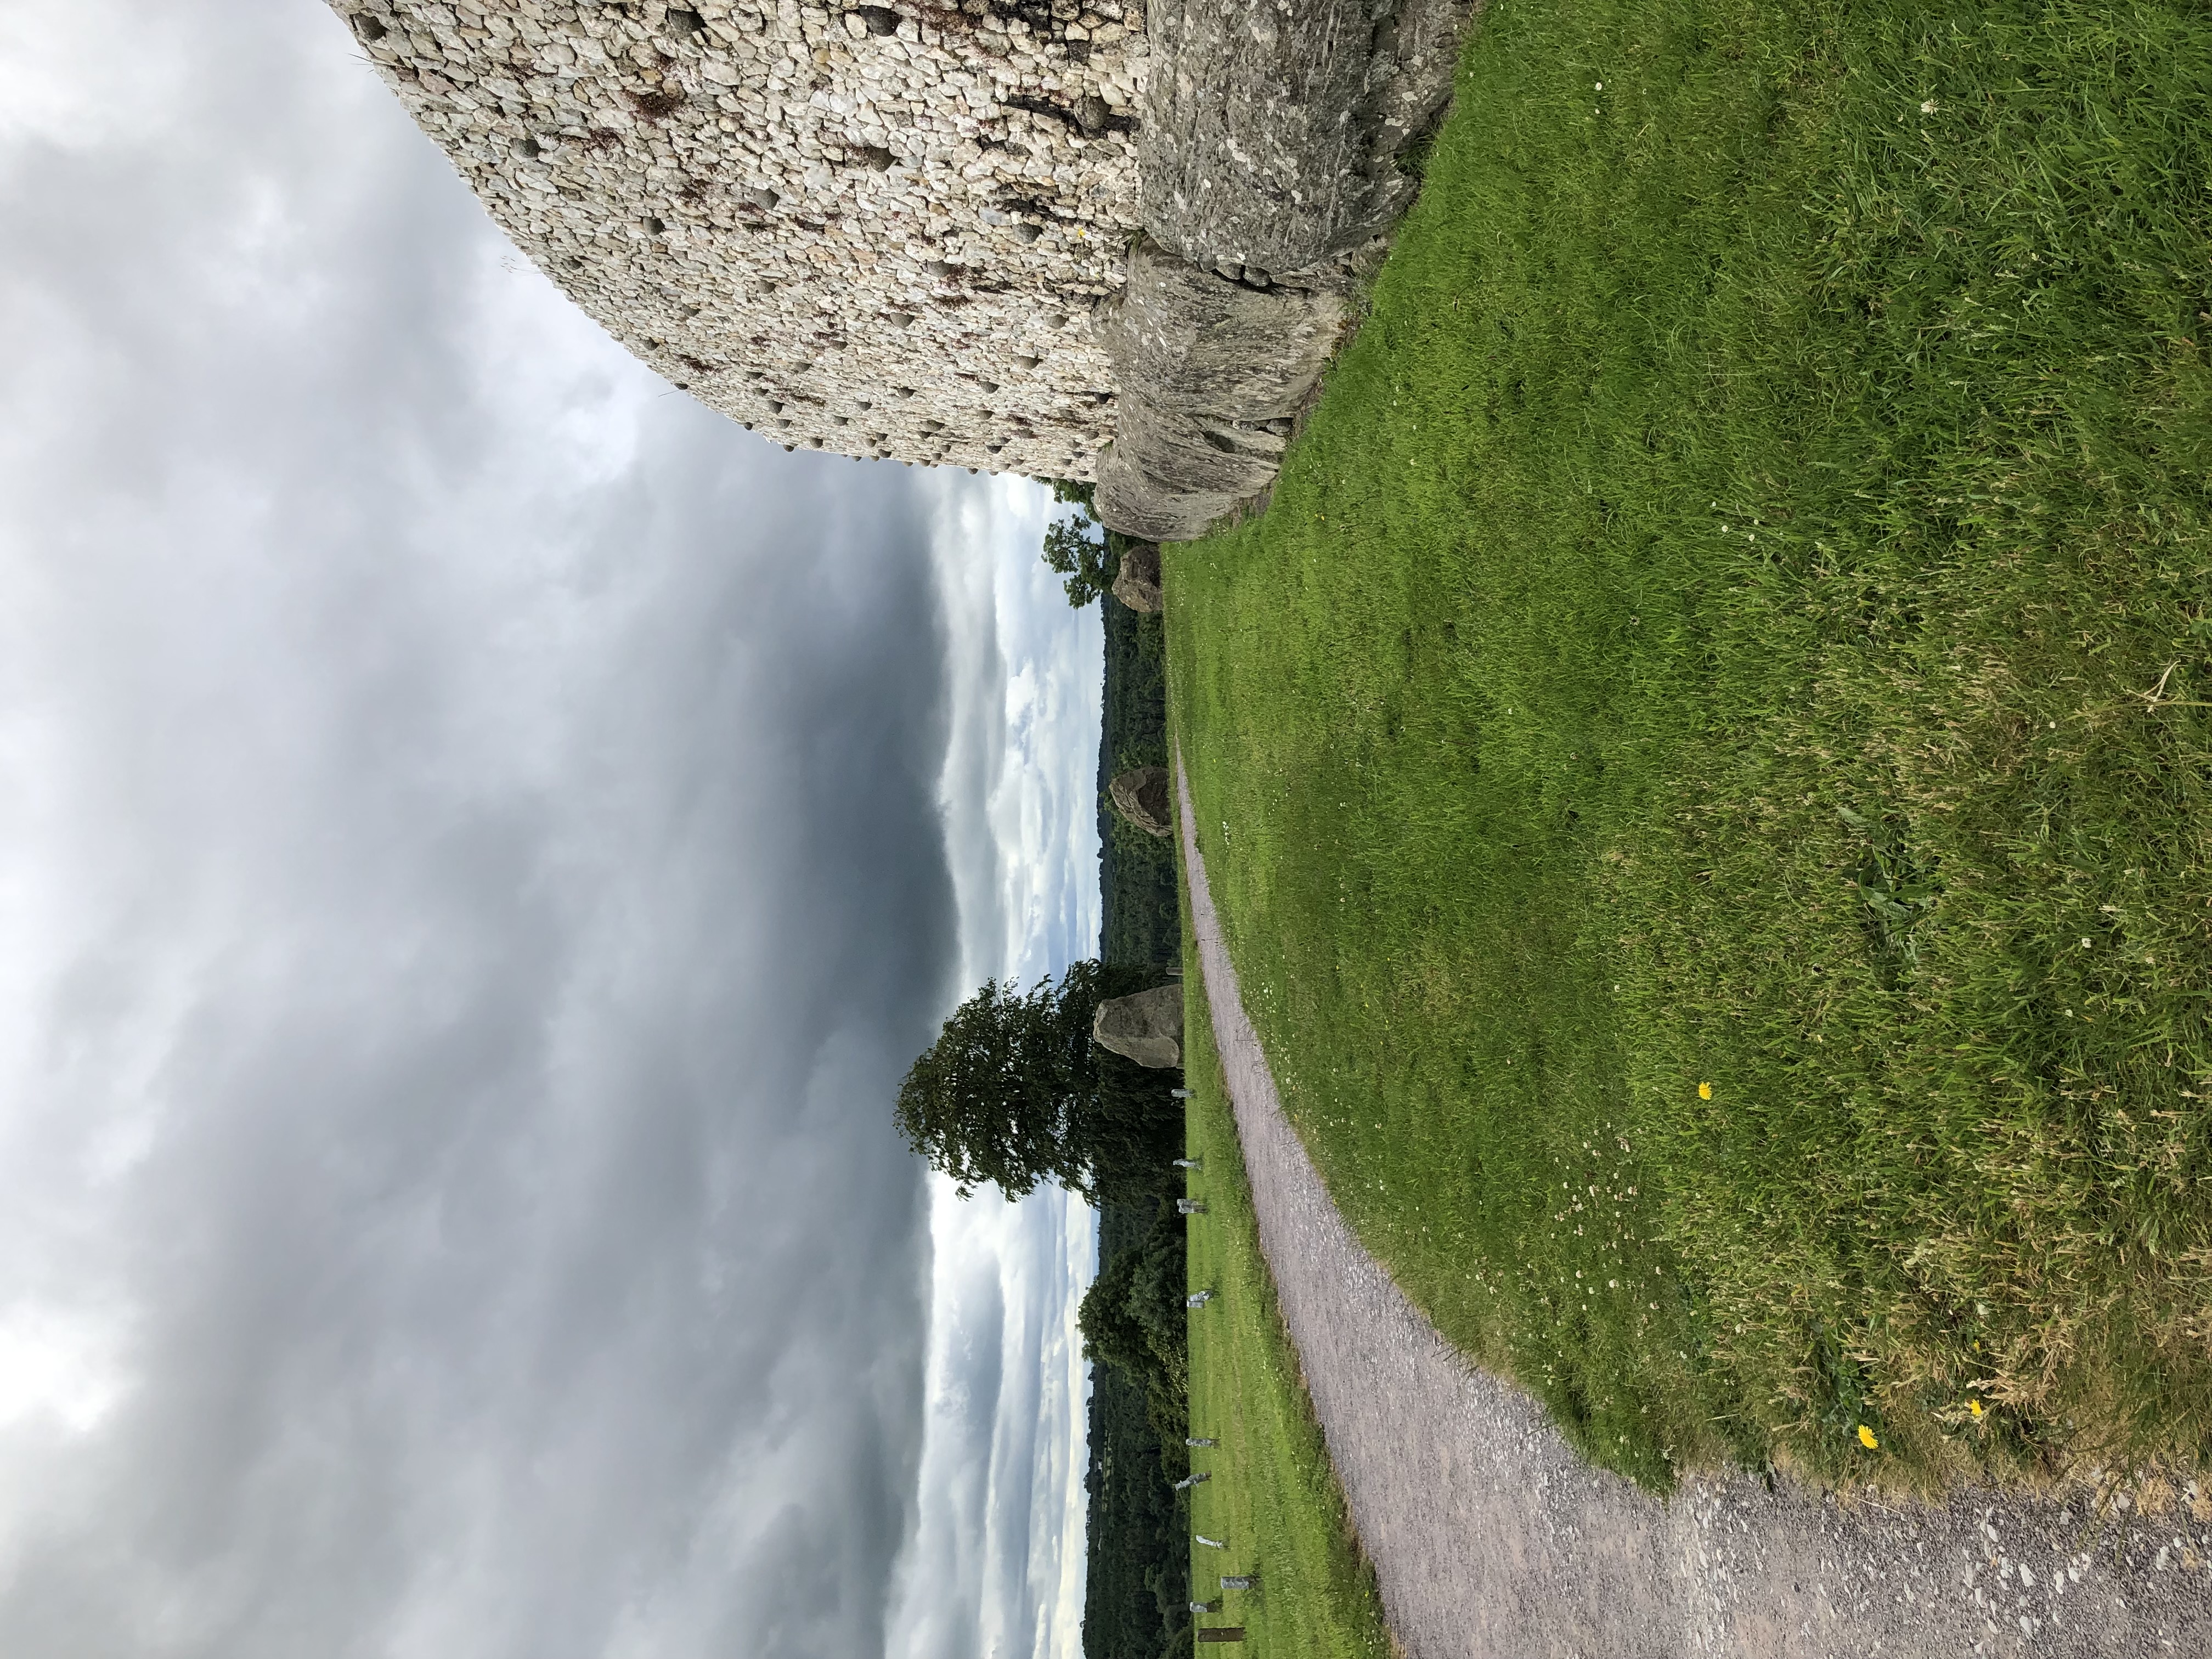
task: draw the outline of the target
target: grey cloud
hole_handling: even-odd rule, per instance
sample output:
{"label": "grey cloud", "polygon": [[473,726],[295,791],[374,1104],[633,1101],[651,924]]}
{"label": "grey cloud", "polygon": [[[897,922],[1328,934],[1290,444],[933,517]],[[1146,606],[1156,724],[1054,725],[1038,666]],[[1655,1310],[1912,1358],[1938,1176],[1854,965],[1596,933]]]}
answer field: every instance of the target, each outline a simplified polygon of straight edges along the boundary
{"label": "grey cloud", "polygon": [[39,1503],[0,1504],[0,1652],[44,1656],[866,1654],[880,1648],[887,1583],[914,1506],[928,1252],[918,1169],[886,1121],[887,1096],[952,988],[955,913],[935,796],[945,741],[945,623],[904,475],[769,450],[597,349],[519,276],[502,298],[493,234],[436,155],[373,84],[349,90],[342,32],[313,5],[202,3],[175,36],[191,56],[182,106],[150,139],[21,143],[0,161],[0,295],[9,314],[0,720],[52,761],[0,815],[0,860],[42,890],[24,973],[44,988],[35,1049],[5,1084],[22,1126],[0,1185],[0,1300],[86,1295],[115,1308],[125,1395],[86,1431],[30,1419],[0,1427],[0,1471]]}

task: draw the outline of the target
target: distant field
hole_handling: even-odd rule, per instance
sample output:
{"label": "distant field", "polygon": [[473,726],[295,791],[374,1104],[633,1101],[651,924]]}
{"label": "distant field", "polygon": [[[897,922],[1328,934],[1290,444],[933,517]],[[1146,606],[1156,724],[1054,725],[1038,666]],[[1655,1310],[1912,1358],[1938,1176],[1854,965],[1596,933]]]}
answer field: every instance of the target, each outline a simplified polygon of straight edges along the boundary
{"label": "distant field", "polygon": [[1420,200],[1262,520],[1169,555],[1170,692],[1215,895],[1287,1106],[1351,1222],[1450,1338],[1540,1393],[1588,1455],[1655,1486],[1727,1456],[1908,1485],[2154,1453],[2200,1457],[2212,1437],[2212,562],[2205,477],[2212,455],[2212,21],[2179,5],[1734,4],[1730,0],[1496,0],[1470,52]]}
{"label": "distant field", "polygon": [[[1189,1155],[1203,1159],[1189,1186],[1210,1207],[1189,1224],[1190,1285],[1217,1291],[1217,1300],[1190,1315],[1192,1432],[1217,1438],[1218,1448],[1192,1452],[1192,1468],[1212,1472],[1211,1480],[1191,1492],[1194,1530],[1228,1544],[1226,1551],[1192,1545],[1192,1593],[1201,1599],[1222,1598],[1223,1611],[1200,1618],[1200,1625],[1241,1624],[1248,1632],[1244,1650],[1260,1659],[1389,1659],[1390,1650],[1370,1573],[1352,1547],[1336,1482],[1279,1321],[1257,1237],[1232,1117],[1194,964],[1187,1012]],[[1258,1573],[1261,1588],[1252,1592],[1219,1590],[1221,1576]]]}

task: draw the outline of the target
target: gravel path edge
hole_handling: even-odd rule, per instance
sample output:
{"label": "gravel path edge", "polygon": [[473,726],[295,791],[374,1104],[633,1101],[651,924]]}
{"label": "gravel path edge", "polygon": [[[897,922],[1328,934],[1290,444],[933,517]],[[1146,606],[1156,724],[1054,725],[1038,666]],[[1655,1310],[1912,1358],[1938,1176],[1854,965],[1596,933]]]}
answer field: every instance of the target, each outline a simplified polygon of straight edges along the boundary
{"label": "gravel path edge", "polygon": [[1468,1364],[1406,1297],[1345,1224],[1284,1110],[1222,937],[1197,842],[1188,781],[1177,753],[1178,830],[1200,966],[1249,1176],[1261,1247],[1359,1538],[1376,1567],[1387,1619],[1408,1659],[1776,1656],[2212,1656],[2212,1501],[2192,1490],[2170,1514],[2092,1519],[2082,1506],[1990,1491],[1959,1491],[1942,1507],[1906,1505],[1744,1476],[1692,1477],[1668,1501],[1581,1462],[1532,1397]]}

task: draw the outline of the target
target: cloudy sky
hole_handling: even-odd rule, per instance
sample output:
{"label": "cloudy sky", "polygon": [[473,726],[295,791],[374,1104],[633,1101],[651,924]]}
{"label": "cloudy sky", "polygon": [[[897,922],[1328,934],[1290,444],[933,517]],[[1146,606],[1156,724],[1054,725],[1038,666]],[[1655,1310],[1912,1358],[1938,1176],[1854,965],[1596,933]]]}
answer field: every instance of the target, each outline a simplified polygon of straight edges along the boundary
{"label": "cloudy sky", "polygon": [[1092,1255],[1088,1215],[1056,1195],[960,1204],[923,1175],[888,1123],[895,1080],[954,1000],[987,974],[1051,970],[1093,944],[1098,623],[1069,611],[1034,555],[1048,504],[1034,485],[782,453],[696,406],[630,361],[512,252],[314,0],[0,0],[0,1651],[13,1659],[782,1655],[1018,1659],[1073,1654],[1081,1591],[1082,1377],[1071,1313]]}

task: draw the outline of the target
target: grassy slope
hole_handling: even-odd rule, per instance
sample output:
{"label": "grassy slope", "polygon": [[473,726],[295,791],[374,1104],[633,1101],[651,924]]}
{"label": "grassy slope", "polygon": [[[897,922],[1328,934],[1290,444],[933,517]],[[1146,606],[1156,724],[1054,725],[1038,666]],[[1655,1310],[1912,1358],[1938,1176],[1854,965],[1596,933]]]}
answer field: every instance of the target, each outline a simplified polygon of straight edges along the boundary
{"label": "grassy slope", "polygon": [[1498,0],[1472,48],[1420,201],[1263,520],[1169,555],[1172,691],[1216,894],[1289,1108],[1352,1224],[1453,1340],[1538,1390],[1589,1455],[1662,1486],[1683,1463],[1780,1453],[1822,1473],[1923,1481],[2125,1449],[2201,1453],[2212,1430],[2212,1153],[2207,781],[2212,779],[2212,549],[2206,538],[2212,26],[2178,7],[1733,4],[1732,0]]}
{"label": "grassy slope", "polygon": [[[1370,1572],[1353,1547],[1339,1489],[1278,1313],[1257,1236],[1235,1128],[1191,949],[1187,1012],[1189,1155],[1203,1159],[1189,1188],[1209,1203],[1208,1213],[1189,1223],[1190,1284],[1217,1291],[1217,1300],[1191,1315],[1191,1412],[1194,1433],[1216,1437],[1218,1448],[1193,1451],[1193,1468],[1212,1471],[1212,1480],[1191,1492],[1193,1528],[1230,1545],[1226,1552],[1192,1544],[1193,1594],[1224,1601],[1222,1612],[1200,1619],[1200,1625],[1241,1624],[1248,1632],[1245,1650],[1267,1659],[1389,1659],[1390,1650]],[[1258,1573],[1261,1588],[1250,1593],[1218,1589],[1220,1576]]]}

